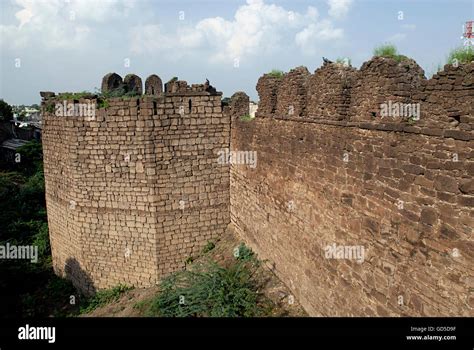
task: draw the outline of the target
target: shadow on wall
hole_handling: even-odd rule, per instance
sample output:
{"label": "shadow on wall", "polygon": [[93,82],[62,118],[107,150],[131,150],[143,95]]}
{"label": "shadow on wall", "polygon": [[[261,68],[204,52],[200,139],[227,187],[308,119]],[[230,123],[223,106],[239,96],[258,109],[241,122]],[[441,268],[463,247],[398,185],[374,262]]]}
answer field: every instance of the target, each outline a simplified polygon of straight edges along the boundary
{"label": "shadow on wall", "polygon": [[76,288],[78,288],[81,292],[87,296],[91,296],[96,293],[96,289],[92,280],[91,276],[83,269],[78,261],[74,258],[69,258],[66,260],[64,272],[65,272],[66,279],[70,280]]}

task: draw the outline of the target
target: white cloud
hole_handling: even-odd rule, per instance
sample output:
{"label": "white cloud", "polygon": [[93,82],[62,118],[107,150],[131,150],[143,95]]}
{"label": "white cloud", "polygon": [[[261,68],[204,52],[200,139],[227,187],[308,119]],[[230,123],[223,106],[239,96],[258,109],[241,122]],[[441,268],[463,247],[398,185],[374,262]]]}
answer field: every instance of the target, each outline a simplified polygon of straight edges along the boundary
{"label": "white cloud", "polygon": [[319,12],[318,12],[317,8],[310,6],[309,6],[307,11],[307,15],[308,19],[315,21],[317,20],[319,16]]}
{"label": "white cloud", "polygon": [[334,28],[332,22],[325,20],[318,23],[313,23],[308,26],[297,34],[295,38],[296,43],[304,53],[309,54],[314,54],[321,41],[325,41],[341,39],[343,38],[343,30],[338,28]]}
{"label": "white cloud", "polygon": [[[249,0],[238,8],[231,18],[216,17],[204,18],[193,24],[181,24],[173,28],[149,21],[153,14],[141,0],[50,0],[46,1],[30,0],[11,0],[13,5],[10,9],[14,16],[12,23],[0,24],[0,48],[5,49],[25,49],[29,50],[48,49],[85,49],[85,45],[92,47],[102,38],[115,34],[117,26],[129,35],[129,49],[135,54],[159,53],[172,59],[189,55],[200,55],[213,62],[223,62],[231,64],[237,59],[244,60],[266,54],[274,54],[282,50],[292,50],[299,49],[306,53],[313,53],[320,43],[343,38],[343,30],[335,26],[333,17],[347,13],[351,0],[330,0],[332,15],[322,19],[316,7],[310,6],[305,11],[299,12],[278,5],[265,3],[264,0]],[[144,11],[138,13],[137,8],[144,8]]]}
{"label": "white cloud", "polygon": [[249,1],[248,4],[240,7],[235,14],[233,21],[227,21],[220,17],[204,19],[197,24],[196,30],[202,33],[210,45],[215,48],[215,53],[212,58],[215,60],[232,60],[236,58],[247,56],[262,49],[264,50],[278,45],[280,33],[284,26],[291,26],[299,19],[299,14],[287,11],[281,7],[273,5],[267,5],[260,1]]}
{"label": "white cloud", "polygon": [[132,53],[157,53],[155,52],[166,53],[167,57],[171,57],[174,59],[179,58],[188,53],[188,50],[199,48],[203,40],[203,34],[190,28],[180,28],[175,35],[171,36],[164,33],[161,25],[145,25],[133,27],[130,31],[129,35],[131,40],[130,49]]}
{"label": "white cloud", "polygon": [[150,51],[154,51],[160,49],[169,49],[173,47],[173,42],[163,35],[161,27],[158,25],[147,25],[143,26],[138,26],[131,29],[130,35],[132,39],[131,44],[131,48],[132,52],[137,52],[142,50],[145,48]]}
{"label": "white cloud", "polygon": [[329,19],[320,20],[318,10],[313,6],[308,7],[306,13],[295,12],[273,4],[267,4],[262,0],[247,0],[247,3],[239,7],[230,21],[220,17],[206,18],[199,21],[196,25],[183,28],[175,32],[163,33],[159,25],[132,28],[130,32],[131,47],[132,53],[141,54],[160,51],[165,54],[169,49],[173,49],[171,56],[192,54],[196,48],[208,54],[210,61],[231,63],[236,59],[243,59],[265,53],[274,53],[283,48],[288,48],[295,44],[305,52],[310,53],[317,42],[343,38],[343,30],[335,27]]}
{"label": "white cloud", "polygon": [[352,5],[353,0],[327,0],[329,6],[329,10],[328,12],[330,16],[336,19],[340,19],[344,18],[347,14],[351,5]]}
{"label": "white cloud", "polygon": [[130,10],[134,8],[138,0],[70,0],[70,4],[68,7],[68,11],[74,11],[79,21],[80,20],[89,20],[99,22],[103,22],[112,18],[116,18],[125,17],[129,14]]}
{"label": "white cloud", "polygon": [[29,22],[33,16],[31,9],[27,8],[24,9],[19,11],[15,14],[15,16],[20,22],[19,26],[20,30],[24,25],[25,24]]}
{"label": "white cloud", "polygon": [[71,0],[67,2],[63,0],[50,0],[46,1],[28,0],[14,0],[13,5],[20,8],[14,15],[19,25],[0,25],[0,46],[17,49],[26,47],[34,43],[41,43],[42,47],[57,48],[70,48],[79,47],[89,36],[93,29],[94,23],[101,22],[114,18],[126,16],[130,9],[134,7],[136,0],[108,0],[104,1],[88,0]]}

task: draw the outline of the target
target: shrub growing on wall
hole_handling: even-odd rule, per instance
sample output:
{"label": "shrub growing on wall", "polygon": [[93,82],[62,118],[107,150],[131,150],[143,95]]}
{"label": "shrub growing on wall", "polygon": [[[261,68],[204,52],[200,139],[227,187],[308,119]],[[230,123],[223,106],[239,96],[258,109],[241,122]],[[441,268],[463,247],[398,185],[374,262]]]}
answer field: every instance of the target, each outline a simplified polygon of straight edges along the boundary
{"label": "shrub growing on wall", "polygon": [[402,60],[407,59],[407,57],[398,53],[397,47],[391,44],[384,44],[379,46],[374,49],[373,54],[375,56],[381,57],[392,58],[396,60],[397,62],[401,62]]}
{"label": "shrub growing on wall", "polygon": [[448,64],[460,64],[458,63],[464,64],[469,63],[474,61],[474,49],[471,47],[458,47],[460,48],[453,49],[450,53],[448,57]]}

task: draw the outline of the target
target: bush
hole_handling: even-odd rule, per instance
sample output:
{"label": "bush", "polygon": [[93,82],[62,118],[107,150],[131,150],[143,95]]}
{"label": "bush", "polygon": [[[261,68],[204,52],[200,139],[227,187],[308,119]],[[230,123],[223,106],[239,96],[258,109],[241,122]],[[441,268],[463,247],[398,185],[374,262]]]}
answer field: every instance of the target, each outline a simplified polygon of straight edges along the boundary
{"label": "bush", "polygon": [[[42,274],[42,286],[36,289],[20,295],[21,307],[23,317],[40,318],[53,316],[54,317],[64,317],[77,315],[78,310],[78,306],[69,303],[71,295],[77,295],[77,292],[70,281],[66,280],[51,273],[47,275]],[[45,286],[45,280],[47,281]]]}
{"label": "bush", "polygon": [[25,217],[37,220],[42,220],[46,221],[45,196],[45,192],[44,175],[42,171],[39,171],[29,178],[20,188],[17,197],[22,216]]}
{"label": "bush", "polygon": [[211,251],[215,248],[215,243],[211,241],[208,241],[204,247],[202,251],[203,254],[205,254]]}
{"label": "bush", "polygon": [[163,280],[160,286],[160,292],[151,302],[147,314],[151,316],[180,317],[247,317],[260,316],[265,313],[265,309],[259,302],[260,296],[258,292],[259,286],[254,276],[257,266],[254,262],[239,260],[228,268],[222,267],[214,262],[208,262],[191,270],[185,270],[174,273]]}
{"label": "bush", "polygon": [[18,148],[16,152],[20,154],[20,161],[18,170],[23,174],[28,175],[32,175],[42,169],[42,162],[43,156],[42,145],[40,142],[33,140]]}
{"label": "bush", "polygon": [[34,238],[41,230],[44,222],[39,220],[30,220],[26,221],[21,218],[9,224],[6,228],[9,235],[8,241],[10,244],[21,245],[26,245],[33,244]]}
{"label": "bush", "polygon": [[281,78],[284,76],[284,72],[280,70],[274,69],[270,72],[266,74],[272,77],[280,79]]}
{"label": "bush", "polygon": [[242,243],[235,249],[234,254],[234,255],[238,260],[247,261],[256,261],[256,257],[254,252],[243,243]]}
{"label": "bush", "polygon": [[87,98],[91,99],[96,97],[96,94],[87,91],[84,91],[80,92],[75,92],[77,93],[67,92],[58,94],[57,98],[61,100],[77,100],[83,98]]}
{"label": "bush", "polygon": [[20,214],[20,204],[17,199],[21,184],[25,182],[24,176],[15,172],[0,172],[0,221],[2,224],[2,228],[0,231],[0,241],[11,237],[8,233],[7,227],[12,223],[17,220]]}
{"label": "bush", "polygon": [[149,300],[142,300],[137,302],[133,305],[133,309],[139,310],[140,312],[144,312],[149,306],[150,302]]}
{"label": "bush", "polygon": [[111,91],[107,92],[99,92],[97,97],[97,101],[98,109],[107,108],[109,107],[109,103],[108,99],[111,98],[129,98],[138,97],[141,95],[136,91],[127,91],[126,85],[122,84],[121,86]]}
{"label": "bush", "polygon": [[47,102],[45,105],[45,111],[50,114],[53,114],[55,111],[55,106],[54,102]]}
{"label": "bush", "polygon": [[124,94],[123,97],[131,97],[129,98],[134,97],[141,96],[137,91],[133,90],[134,91],[129,91]]}
{"label": "bush", "polygon": [[465,64],[474,61],[474,49],[471,47],[458,47],[460,48],[453,49],[449,54],[447,63],[450,64],[455,64],[456,62],[459,64]]}
{"label": "bush", "polygon": [[0,244],[33,245],[38,247],[38,263],[32,264],[27,260],[16,261],[8,260],[0,260],[0,295],[4,302],[0,318],[19,317],[33,317],[64,316],[74,312],[78,312],[79,305],[70,305],[69,296],[76,293],[71,283],[55,276],[52,269],[50,247],[46,215],[41,143],[33,141],[20,148],[21,162],[16,166],[18,172],[6,171],[0,172],[0,221],[3,225],[0,229]]}
{"label": "bush", "polygon": [[89,313],[97,308],[118,300],[124,293],[134,288],[129,286],[123,285],[119,285],[110,289],[98,291],[93,297],[89,299],[81,306],[80,311],[81,314],[85,313]]}
{"label": "bush", "polygon": [[228,97],[224,97],[226,98],[223,98],[221,102],[222,106],[228,106],[230,102],[230,98]]}
{"label": "bush", "polygon": [[373,54],[374,56],[392,58],[396,60],[397,62],[401,62],[402,60],[407,59],[407,57],[403,55],[398,54],[397,49],[394,45],[390,44],[385,44],[375,48]]}
{"label": "bush", "polygon": [[48,291],[48,295],[56,300],[60,300],[61,298],[65,298],[69,299],[70,295],[75,295],[77,292],[73,285],[71,281],[57,276],[55,276],[49,280],[46,286],[46,290]]}
{"label": "bush", "polygon": [[13,120],[13,110],[11,106],[2,99],[0,99],[0,121],[8,121]]}
{"label": "bush", "polygon": [[42,222],[37,232],[37,233],[32,236],[32,245],[38,247],[38,251],[39,259],[44,259],[51,255],[50,245],[48,225],[46,222]]}
{"label": "bush", "polygon": [[101,98],[99,99],[98,100],[98,109],[104,108],[108,108],[109,107],[109,103],[107,99]]}
{"label": "bush", "polygon": [[123,85],[118,88],[108,92],[101,92],[98,97],[105,100],[109,98],[121,97],[125,95],[127,91],[124,85]]}

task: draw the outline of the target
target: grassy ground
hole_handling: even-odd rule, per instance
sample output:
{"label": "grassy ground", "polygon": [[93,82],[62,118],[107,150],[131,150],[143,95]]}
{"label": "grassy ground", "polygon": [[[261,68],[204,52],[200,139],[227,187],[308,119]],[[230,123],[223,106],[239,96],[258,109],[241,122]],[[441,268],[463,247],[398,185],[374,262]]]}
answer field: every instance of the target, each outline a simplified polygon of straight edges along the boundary
{"label": "grassy ground", "polygon": [[[296,300],[292,296],[288,288],[267,268],[265,263],[260,262],[255,270],[251,269],[252,275],[252,280],[258,288],[256,292],[256,309],[250,309],[254,316],[287,317],[308,316]],[[159,316],[164,312],[159,309],[159,305],[168,307],[166,315],[170,315],[178,309],[167,303],[167,299],[160,296],[163,291],[160,286],[143,289],[134,289],[126,292],[116,301],[97,308],[89,313],[82,315],[88,317],[132,317]],[[192,257],[192,263],[187,266],[187,271],[208,271],[209,262],[216,263],[222,270],[231,271],[231,276],[236,276],[232,272],[238,260],[235,256],[236,248],[242,247],[241,241],[229,230],[219,241],[208,245],[200,256]],[[244,260],[249,262],[253,258],[245,257],[245,254],[251,254],[251,251],[240,249]],[[200,311],[202,306],[194,303],[193,307]],[[230,308],[225,312],[234,312],[236,308]],[[235,299],[226,302],[230,307]],[[240,283],[235,290],[242,290]],[[227,272],[222,273],[227,277],[223,279],[228,280]],[[172,290],[178,296],[180,291]],[[179,305],[179,298],[173,298]],[[194,316],[202,316],[200,313]],[[215,289],[214,294],[218,294]]]}

